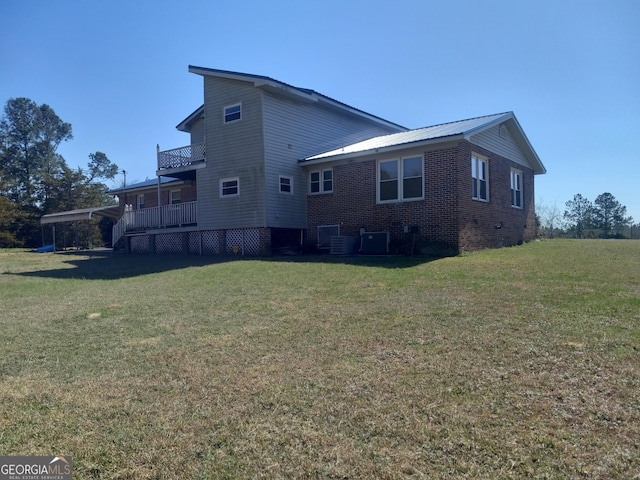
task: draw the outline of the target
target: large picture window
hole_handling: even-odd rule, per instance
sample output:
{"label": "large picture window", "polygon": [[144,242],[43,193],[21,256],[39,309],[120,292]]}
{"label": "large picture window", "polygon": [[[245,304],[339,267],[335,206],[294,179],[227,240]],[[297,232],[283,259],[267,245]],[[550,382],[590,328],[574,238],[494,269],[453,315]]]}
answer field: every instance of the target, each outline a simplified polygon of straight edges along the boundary
{"label": "large picture window", "polygon": [[378,162],[378,203],[415,200],[424,198],[424,165],[423,158],[419,156],[383,161]]}
{"label": "large picture window", "polygon": [[519,208],[523,208],[522,187],[522,172],[518,170],[512,169],[511,172],[511,201],[512,207]]}
{"label": "large picture window", "polygon": [[487,201],[489,200],[488,184],[488,160],[479,156],[474,154],[471,159],[472,183],[472,198],[476,200]]}

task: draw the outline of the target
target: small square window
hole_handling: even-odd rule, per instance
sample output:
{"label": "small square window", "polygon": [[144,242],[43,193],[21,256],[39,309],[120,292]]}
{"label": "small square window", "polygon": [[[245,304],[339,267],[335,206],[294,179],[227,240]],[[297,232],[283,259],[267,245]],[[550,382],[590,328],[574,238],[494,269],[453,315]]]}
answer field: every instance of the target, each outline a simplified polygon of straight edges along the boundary
{"label": "small square window", "polygon": [[241,120],[242,117],[241,104],[237,104],[229,106],[224,108],[224,123],[229,123]]}
{"label": "small square window", "polygon": [[238,176],[233,178],[220,179],[220,197],[224,197],[239,196],[239,180]]}
{"label": "small square window", "polygon": [[284,176],[279,176],[279,193],[293,194],[293,179],[292,177]]}

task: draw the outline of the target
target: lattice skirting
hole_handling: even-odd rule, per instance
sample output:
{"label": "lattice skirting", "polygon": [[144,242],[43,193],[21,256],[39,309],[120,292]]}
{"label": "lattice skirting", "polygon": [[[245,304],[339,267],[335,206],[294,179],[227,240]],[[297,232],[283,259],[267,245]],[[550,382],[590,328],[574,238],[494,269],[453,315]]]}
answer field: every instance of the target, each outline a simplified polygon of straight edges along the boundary
{"label": "lattice skirting", "polygon": [[189,253],[192,254],[205,254],[204,255],[219,254],[220,252],[219,238],[220,236],[218,231],[202,231],[200,232],[189,232]]}
{"label": "lattice skirting", "polygon": [[150,253],[151,249],[150,248],[150,237],[147,235],[142,235],[138,236],[130,237],[130,245],[131,253],[135,253],[142,254]]}
{"label": "lattice skirting", "polygon": [[268,229],[253,228],[249,229],[216,230],[183,232],[172,232],[153,235],[137,235],[129,238],[130,248],[131,253],[147,254],[155,252],[159,254],[166,253],[182,253],[206,255],[244,255],[253,256],[268,252],[270,248],[268,240],[270,234]]}
{"label": "lattice skirting", "polygon": [[244,255],[258,255],[260,252],[260,229],[234,229],[226,231],[226,236],[225,241],[227,254]]}
{"label": "lattice skirting", "polygon": [[182,234],[178,233],[169,233],[165,234],[160,234],[155,236],[155,249],[156,253],[182,253]]}

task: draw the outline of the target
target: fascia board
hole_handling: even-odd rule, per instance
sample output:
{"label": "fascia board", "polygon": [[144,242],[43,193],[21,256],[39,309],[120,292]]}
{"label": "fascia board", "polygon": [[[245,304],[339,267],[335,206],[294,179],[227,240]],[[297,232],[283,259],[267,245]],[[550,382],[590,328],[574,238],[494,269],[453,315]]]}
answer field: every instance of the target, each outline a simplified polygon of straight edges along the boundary
{"label": "fascia board", "polygon": [[269,78],[261,76],[209,69],[200,67],[190,66],[188,70],[191,73],[198,74],[204,76],[210,76],[252,83],[256,88],[266,88],[275,90],[279,92],[284,92],[288,94],[306,99],[308,102],[311,97],[308,93],[302,91],[294,87]]}
{"label": "fascia board", "polygon": [[534,149],[516,118],[514,115],[512,119],[514,125],[515,125],[518,138],[517,140],[520,145],[530,153],[529,157],[533,160],[534,166],[534,174],[546,174],[546,169],[541,160]]}
{"label": "fascia board", "polygon": [[516,142],[525,153],[525,155],[530,161],[535,174],[542,174],[546,173],[546,169],[532,146],[513,112],[508,112],[492,121],[464,132],[464,139],[471,142],[471,137],[496,125],[506,122],[510,123],[513,128],[512,131]]}
{"label": "fascia board", "polygon": [[182,131],[188,132],[187,125],[192,121],[196,119],[200,116],[204,115],[204,105],[199,107],[192,113],[179,123],[176,127],[177,130]]}
{"label": "fascia board", "polygon": [[[157,181],[156,183],[147,185],[134,187],[130,188],[124,187],[108,191],[107,194],[114,196],[118,196],[124,193],[133,193],[141,191],[152,190],[157,190]],[[175,180],[161,183],[161,190],[168,188],[171,188],[176,186],[180,186],[185,184],[185,180]]]}

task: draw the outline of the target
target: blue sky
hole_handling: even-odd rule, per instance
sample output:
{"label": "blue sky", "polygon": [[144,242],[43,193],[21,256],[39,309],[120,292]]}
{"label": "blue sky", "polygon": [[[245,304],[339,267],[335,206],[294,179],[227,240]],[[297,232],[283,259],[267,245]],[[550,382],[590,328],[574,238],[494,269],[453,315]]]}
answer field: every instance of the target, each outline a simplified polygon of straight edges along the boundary
{"label": "blue sky", "polygon": [[3,0],[0,4],[0,102],[4,105],[9,98],[24,97],[50,105],[63,120],[72,124],[75,138],[58,149],[71,166],[85,166],[90,152],[101,151],[126,171],[128,183],[155,177],[157,143],[163,150],[189,144],[189,137],[174,127],[202,103],[202,77],[187,72],[190,65],[265,75],[299,87],[310,88],[362,110],[412,128],[512,110],[549,173],[536,177],[537,204],[563,207],[577,192],[593,201],[598,194],[610,191],[640,222],[640,144],[640,0],[408,0],[384,1],[334,0],[310,1],[122,0],[99,1],[83,0]]}

